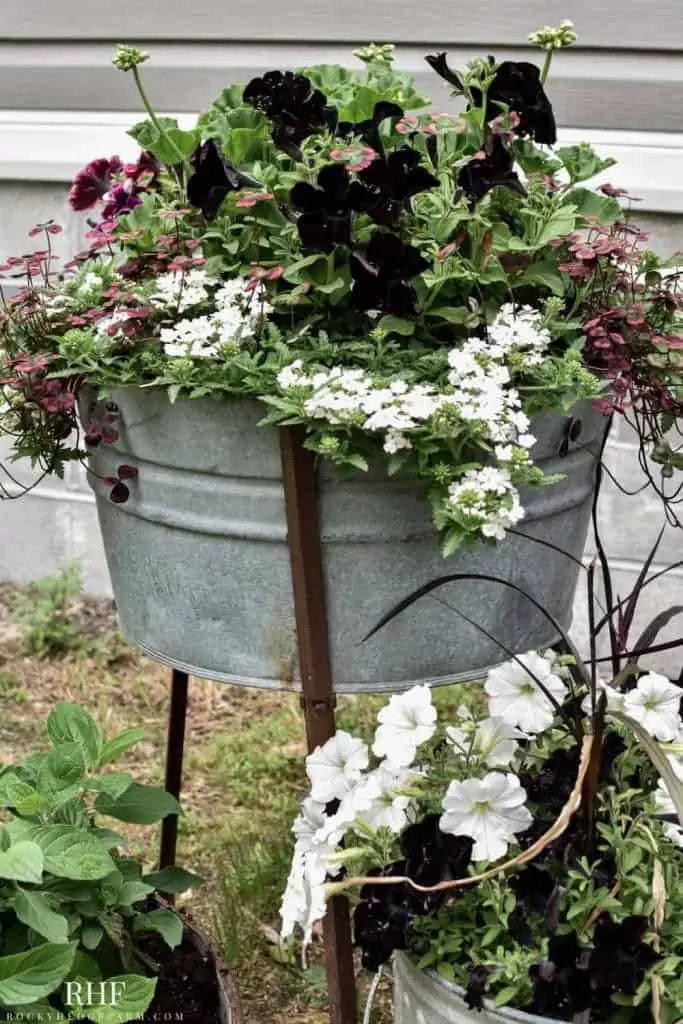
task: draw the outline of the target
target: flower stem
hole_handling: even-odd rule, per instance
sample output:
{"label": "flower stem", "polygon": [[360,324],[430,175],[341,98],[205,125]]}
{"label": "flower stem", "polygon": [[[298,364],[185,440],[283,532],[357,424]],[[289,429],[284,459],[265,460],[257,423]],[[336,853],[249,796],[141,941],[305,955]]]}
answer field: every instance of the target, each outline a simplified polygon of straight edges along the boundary
{"label": "flower stem", "polygon": [[551,64],[554,51],[551,47],[546,52],[544,64],[541,72],[540,79],[541,84],[544,85],[548,76]]}
{"label": "flower stem", "polygon": [[177,154],[179,163],[182,163],[185,168],[189,166],[187,157],[181,152],[177,146],[169,136],[159,120],[148,98],[142,83],[137,66],[132,69],[134,79],[140,98],[147,113],[152,123],[159,133],[166,141],[170,148]]}

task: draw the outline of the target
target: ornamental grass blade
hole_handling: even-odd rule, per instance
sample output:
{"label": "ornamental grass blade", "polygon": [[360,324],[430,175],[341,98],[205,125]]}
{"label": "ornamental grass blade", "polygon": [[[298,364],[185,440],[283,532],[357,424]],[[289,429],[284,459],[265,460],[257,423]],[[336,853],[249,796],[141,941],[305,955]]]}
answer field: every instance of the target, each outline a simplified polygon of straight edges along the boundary
{"label": "ornamental grass blade", "polygon": [[634,585],[626,601],[622,614],[622,618],[624,633],[623,648],[626,649],[630,630],[645,581],[653,561],[660,546],[666,526],[662,525],[656,539],[645,560]]}
{"label": "ornamental grass blade", "polygon": [[675,605],[657,614],[646,627],[636,642],[635,649],[646,653],[653,644],[661,630],[667,626],[672,619],[683,613],[683,606],[679,605]]}
{"label": "ornamental grass blade", "polygon": [[680,823],[683,828],[683,782],[679,779],[671,765],[668,756],[660,744],[632,717],[622,712],[612,711],[609,715],[629,727],[659,773],[672,800]]}

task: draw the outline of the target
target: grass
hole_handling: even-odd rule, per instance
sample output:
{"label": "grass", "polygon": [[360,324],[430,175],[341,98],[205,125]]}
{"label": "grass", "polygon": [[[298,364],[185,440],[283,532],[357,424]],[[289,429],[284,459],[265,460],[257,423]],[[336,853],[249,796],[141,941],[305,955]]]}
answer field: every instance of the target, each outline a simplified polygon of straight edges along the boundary
{"label": "grass", "polygon": [[[296,951],[283,951],[277,942],[278,906],[289,869],[291,824],[305,787],[303,761],[306,751],[304,729],[297,694],[252,690],[193,679],[191,683],[178,863],[203,875],[205,882],[183,905],[200,927],[212,935],[232,969],[248,1024],[323,1024],[328,1020],[321,938],[315,940],[307,969],[303,969]],[[161,782],[163,773],[170,672],[137,653],[116,633],[110,604],[81,598],[71,578],[47,581],[22,591],[8,585],[0,586],[0,746],[3,764],[23,757],[28,750],[44,745],[44,720],[56,700],[81,702],[108,732],[143,724],[149,736],[122,765],[144,782]],[[341,697],[338,712],[339,727],[370,736],[382,697]],[[153,867],[157,853],[157,831],[131,826],[127,830],[130,850]],[[372,1024],[389,1024],[393,1020],[389,983],[383,981]],[[458,706],[458,686],[437,693],[441,707]],[[360,976],[361,999],[371,979]],[[35,618],[30,615],[31,600],[36,608]]]}

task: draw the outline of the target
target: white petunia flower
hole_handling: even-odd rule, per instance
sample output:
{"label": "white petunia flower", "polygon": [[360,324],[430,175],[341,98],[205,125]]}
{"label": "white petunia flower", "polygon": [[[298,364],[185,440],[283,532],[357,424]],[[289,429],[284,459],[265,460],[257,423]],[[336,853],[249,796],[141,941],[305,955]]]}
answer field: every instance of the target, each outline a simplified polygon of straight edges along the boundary
{"label": "white petunia flower", "polygon": [[664,676],[654,672],[650,672],[639,679],[635,689],[624,695],[624,711],[656,739],[665,742],[674,741],[678,735],[681,723],[680,712],[680,704],[683,691],[672,683]]}
{"label": "white petunia flower", "polygon": [[306,759],[306,770],[311,786],[311,796],[314,801],[323,803],[342,798],[360,778],[363,770],[367,768],[369,759],[368,746],[360,739],[340,729],[335,735],[322,746],[317,747]]}
{"label": "white petunia flower", "polygon": [[501,718],[490,717],[479,721],[474,729],[464,730],[457,726],[451,726],[446,729],[446,740],[463,758],[471,754],[481,759],[490,768],[509,766],[518,748],[518,740],[524,737],[519,730]]}
{"label": "white petunia flower", "polygon": [[405,693],[392,695],[388,704],[381,709],[378,715],[379,726],[376,731],[373,751],[379,757],[385,757],[396,765],[404,767],[410,765],[415,759],[417,748],[432,737],[435,731],[437,714],[432,702],[431,689],[424,684],[413,687]]}
{"label": "white petunia flower", "polygon": [[552,662],[533,651],[519,656],[518,660],[507,662],[490,670],[485,683],[485,691],[489,698],[489,711],[493,717],[498,718],[530,735],[541,732],[551,726],[555,713],[554,706],[535,680],[534,676],[541,682],[546,690],[560,703],[565,699],[567,691],[565,682],[554,672]]}
{"label": "white petunia flower", "polygon": [[517,834],[526,831],[533,821],[532,815],[524,805],[527,794],[516,775],[492,771],[480,780],[475,778],[451,782],[443,800],[443,814],[439,822],[441,831],[456,836],[468,836],[475,840],[472,856],[474,861],[495,861],[504,856]]}
{"label": "white petunia flower", "polygon": [[303,930],[305,945],[311,941],[313,925],[324,917],[326,909],[325,880],[328,873],[325,857],[314,851],[308,851],[298,843],[295,847],[290,873],[281,904],[280,911],[282,921],[281,932],[282,937],[286,938],[292,935],[297,925]]}

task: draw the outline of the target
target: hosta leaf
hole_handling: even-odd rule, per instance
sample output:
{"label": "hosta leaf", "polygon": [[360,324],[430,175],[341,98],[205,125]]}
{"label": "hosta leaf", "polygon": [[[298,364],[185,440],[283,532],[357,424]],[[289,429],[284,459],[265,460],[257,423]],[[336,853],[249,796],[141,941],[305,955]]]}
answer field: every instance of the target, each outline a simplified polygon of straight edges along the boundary
{"label": "hosta leaf", "polygon": [[140,728],[132,728],[126,730],[104,742],[100,754],[99,761],[99,765],[103,766],[116,760],[138,743],[145,739],[147,735],[147,730]]}
{"label": "hosta leaf", "polygon": [[56,944],[46,943],[24,952],[0,958],[0,1004],[11,1009],[33,1003],[49,995],[57,989],[68,975],[71,968],[76,950],[76,943]]}
{"label": "hosta leaf", "polygon": [[34,826],[29,833],[30,838],[42,849],[44,861],[44,869],[57,877],[80,881],[90,881],[103,878],[115,870],[115,864],[106,848],[95,836],[68,825],[56,825],[52,826]]}
{"label": "hosta leaf", "polygon": [[182,941],[184,929],[182,921],[174,911],[160,908],[149,913],[137,915],[134,921],[134,931],[139,932],[145,932],[154,931],[161,935],[165,942],[171,949],[175,949]]}
{"label": "hosta leaf", "polygon": [[70,742],[74,742],[80,746],[84,753],[87,764],[94,767],[98,762],[102,745],[102,739],[100,729],[92,717],[84,709],[77,705],[64,702],[59,702],[48,715],[47,726],[48,735],[54,745]]}
{"label": "hosta leaf", "polygon": [[180,805],[175,798],[160,787],[149,786],[133,783],[119,798],[113,799],[105,793],[101,793],[96,800],[95,807],[98,812],[128,823],[145,824],[152,824],[170,815],[180,813]]}
{"label": "hosta leaf", "polygon": [[0,878],[28,883],[37,884],[41,882],[43,870],[43,855],[39,846],[33,842],[25,840],[21,840],[11,845],[8,850],[0,852]]}
{"label": "hosta leaf", "polygon": [[130,974],[107,979],[106,984],[108,1005],[93,1003],[83,1007],[83,1016],[96,1024],[124,1024],[132,1020],[142,1019],[154,996],[156,985],[156,979]]}
{"label": "hosta leaf", "polygon": [[143,876],[143,880],[162,893],[177,894],[198,887],[203,884],[203,878],[181,867],[171,866]]}
{"label": "hosta leaf", "polygon": [[64,916],[54,911],[45,896],[38,892],[20,890],[13,899],[13,906],[19,920],[52,943],[66,943],[68,939],[68,922]]}

